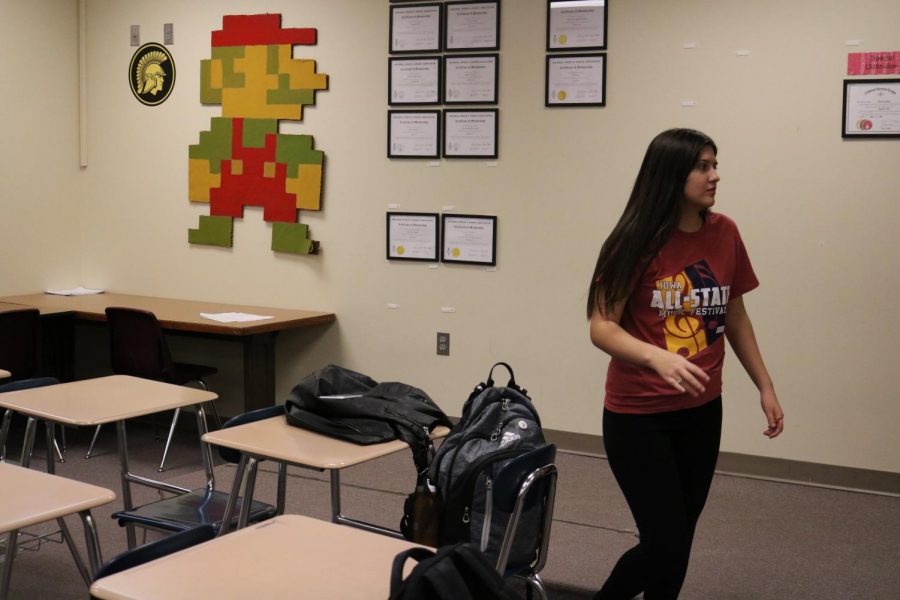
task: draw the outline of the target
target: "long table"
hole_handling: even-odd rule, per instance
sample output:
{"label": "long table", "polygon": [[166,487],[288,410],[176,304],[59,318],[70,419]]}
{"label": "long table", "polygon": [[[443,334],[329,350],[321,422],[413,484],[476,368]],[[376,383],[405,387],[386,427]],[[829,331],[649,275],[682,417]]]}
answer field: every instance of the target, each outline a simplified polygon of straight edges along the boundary
{"label": "long table", "polygon": [[[0,297],[0,310],[23,307],[39,308],[43,317],[57,317],[71,315],[77,320],[99,322],[106,321],[105,308],[112,306],[134,308],[154,312],[164,330],[240,341],[242,345],[244,378],[243,391],[244,410],[250,410],[275,404],[275,342],[278,332],[289,329],[306,327],[333,322],[336,318],[334,313],[308,310],[274,308],[154,297],[105,292],[100,294],[73,296],[64,296],[40,293],[15,296]],[[201,313],[223,313],[238,312],[270,316],[274,318],[259,321],[223,323],[201,317]],[[71,363],[74,348],[71,334],[57,334],[57,345],[70,345],[63,352]]]}

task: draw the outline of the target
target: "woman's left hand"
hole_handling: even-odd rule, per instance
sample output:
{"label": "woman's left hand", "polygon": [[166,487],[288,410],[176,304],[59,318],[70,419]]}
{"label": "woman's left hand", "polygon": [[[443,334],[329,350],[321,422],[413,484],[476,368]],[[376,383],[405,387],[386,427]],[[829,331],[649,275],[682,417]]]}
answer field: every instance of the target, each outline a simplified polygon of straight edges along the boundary
{"label": "woman's left hand", "polygon": [[773,388],[761,392],[761,405],[768,423],[768,428],[762,433],[771,439],[776,437],[784,430],[784,414]]}

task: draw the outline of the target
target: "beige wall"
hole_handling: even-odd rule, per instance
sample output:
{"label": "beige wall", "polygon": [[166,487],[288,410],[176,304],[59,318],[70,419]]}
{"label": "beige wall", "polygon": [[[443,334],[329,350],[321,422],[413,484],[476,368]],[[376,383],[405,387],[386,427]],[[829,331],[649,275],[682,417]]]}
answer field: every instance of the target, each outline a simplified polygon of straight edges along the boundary
{"label": "beige wall", "polygon": [[[894,381],[900,333],[892,301],[900,296],[897,241],[900,142],[893,140],[844,141],[840,138],[841,90],[848,51],[897,50],[900,4],[892,0],[832,1],[615,1],[610,8],[608,105],[601,109],[545,109],[543,105],[545,0],[503,1],[500,88],[500,158],[493,167],[482,161],[400,162],[385,159],[388,2],[373,0],[301,0],[260,2],[87,0],[88,167],[78,174],[74,64],[75,0],[59,1],[43,12],[23,1],[5,2],[24,14],[23,27],[4,18],[0,26],[4,47],[15,47],[21,81],[13,129],[32,152],[3,149],[4,163],[14,174],[4,182],[2,291],[23,293],[48,285],[90,285],[134,293],[335,310],[339,321],[331,327],[282,335],[278,353],[278,396],[283,399],[294,382],[327,362],[337,362],[384,380],[397,378],[423,387],[452,415],[494,360],[509,360],[538,403],[546,427],[598,434],[606,358],[589,344],[582,305],[597,249],[619,215],[648,139],[667,126],[702,128],[719,142],[722,179],[717,209],[737,219],[763,286],[746,299],[787,415],[787,432],[775,442],[761,436],[765,424],[752,386],[736,361],[727,362],[723,450],[895,472],[900,471],[900,405]],[[252,207],[236,225],[233,249],[190,247],[185,233],[207,208],[187,201],[187,147],[219,112],[199,103],[199,61],[209,56],[209,32],[220,27],[222,14],[281,12],[285,27],[318,27],[319,45],[296,50],[330,75],[330,88],[290,131],[312,133],[327,162],[323,212],[301,215],[323,247],[321,257],[275,255],[269,250],[270,228]],[[390,203],[410,211],[485,213],[499,216],[498,269],[401,264],[384,260],[384,214]],[[160,41],[167,22],[175,25],[176,88],[166,104],[148,109],[134,101],[124,79],[130,57],[129,25],[141,24],[143,41]],[[224,372],[212,382],[232,409],[238,405],[238,347],[176,341],[184,357],[218,363]],[[435,357],[435,332],[452,332],[451,357]],[[26,155],[53,156],[40,164]]]}

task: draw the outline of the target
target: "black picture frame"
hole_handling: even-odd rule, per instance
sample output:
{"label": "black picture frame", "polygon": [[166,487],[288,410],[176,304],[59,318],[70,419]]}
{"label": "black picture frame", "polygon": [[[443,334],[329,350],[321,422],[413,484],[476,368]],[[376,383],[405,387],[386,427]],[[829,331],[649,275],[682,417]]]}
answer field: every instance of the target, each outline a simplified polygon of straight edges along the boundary
{"label": "black picture frame", "polygon": [[[491,53],[487,54],[444,54],[443,59],[443,74],[444,80],[442,85],[443,93],[443,101],[445,105],[494,105],[498,104],[499,65],[500,57],[498,53]],[[488,99],[471,99],[471,96],[459,96],[450,85],[450,74],[455,71],[451,67],[451,63],[463,63],[474,59],[479,60],[489,59],[492,64],[493,73],[492,80],[492,93]],[[455,93],[457,98],[450,97]]]}
{"label": "black picture frame", "polygon": [[[900,111],[900,78],[885,79],[877,78],[843,80],[842,121],[842,138],[853,139],[873,139],[900,138],[900,127],[892,124],[898,119],[895,115]],[[871,99],[867,98],[865,103],[851,99],[851,92],[856,88],[870,88],[863,92],[866,96],[872,94]],[[882,115],[887,112],[893,116],[887,122],[888,130],[883,130]]]}
{"label": "black picture frame", "polygon": [[[443,62],[440,56],[429,55],[423,56],[390,56],[388,60],[388,106],[417,106],[440,105],[443,94],[442,88],[443,78]],[[409,63],[424,63],[434,63],[435,78],[433,88],[428,90],[420,89],[415,91],[420,93],[431,92],[432,100],[423,100],[410,90],[400,89],[400,85],[394,78],[394,65]]]}
{"label": "black picture frame", "polygon": [[[493,215],[472,215],[443,213],[441,217],[441,263],[463,264],[487,266],[497,266],[497,217]],[[489,227],[490,240],[483,240],[484,230]],[[468,243],[456,245],[460,240]],[[477,229],[480,223],[482,229]]]}
{"label": "black picture frame", "polygon": [[[442,122],[440,110],[420,110],[405,109],[401,110],[387,110],[387,157],[402,159],[435,159],[440,158],[441,148],[441,136]],[[426,149],[425,143],[430,142],[431,138],[420,140],[420,144],[413,140],[413,146],[409,148],[402,147],[401,137],[404,132],[395,131],[394,117],[402,118],[402,115],[422,115],[425,120],[434,122],[434,131],[424,131],[427,124],[422,124],[423,131],[413,133],[433,136],[434,150]],[[420,124],[412,124],[413,127]]]}
{"label": "black picture frame", "polygon": [[[603,53],[567,53],[563,54],[550,54],[546,55],[544,98],[546,107],[550,108],[563,107],[602,107],[606,105],[607,93],[606,79],[607,65],[607,55]],[[574,68],[584,59],[600,59],[599,100],[591,98],[585,101],[574,101],[562,96],[565,90],[558,90],[559,83],[556,79],[550,80],[555,72],[554,65],[558,63],[562,65],[568,63]]]}
{"label": "black picture frame", "polygon": [[[390,5],[389,34],[389,54],[396,54],[434,53],[441,52],[443,36],[443,22],[444,16],[443,5],[439,3],[426,3],[414,4],[402,2]],[[436,10],[437,20],[437,31],[424,34],[422,38],[434,37],[434,43],[414,43],[408,47],[406,42],[401,44],[399,39],[401,28],[396,26],[398,18],[403,18],[404,14],[412,9],[433,9],[426,12],[431,13]]]}
{"label": "black picture frame", "polygon": [[[444,158],[453,159],[498,159],[499,108],[483,108],[461,109],[443,109],[443,137],[442,154]],[[465,113],[475,120],[478,116],[489,115],[494,125],[488,129],[482,129],[482,133],[488,132],[491,137],[487,142],[488,148],[484,151],[476,151],[480,143],[474,138],[468,139],[456,132],[460,125],[459,117],[463,117]],[[469,132],[474,131],[473,127],[469,126]]]}
{"label": "black picture frame", "polygon": [[[409,212],[398,212],[386,212],[386,260],[422,262],[439,262],[440,254],[440,240],[439,213]],[[427,231],[422,232],[421,239],[414,240],[423,244],[432,241],[432,253],[427,256],[422,256],[422,249],[416,251],[417,256],[404,256],[407,251],[404,244],[408,243],[402,236],[398,237],[392,234],[396,232],[395,227],[399,227],[399,220],[405,220],[410,221],[420,221],[424,223],[429,223],[433,231],[433,240],[429,239]],[[425,250],[429,249],[426,245]]]}
{"label": "black picture frame", "polygon": [[[448,2],[444,5],[444,30],[442,42],[444,52],[448,53],[482,51],[500,51],[500,31],[501,11],[500,0],[459,0]],[[492,33],[493,43],[482,43],[478,41],[460,42],[453,38],[461,33],[453,29],[450,22],[452,17],[451,12],[458,9],[462,10],[473,5],[493,5],[495,14]]]}
{"label": "black picture frame", "polygon": [[547,0],[546,33],[546,52],[568,52],[573,51],[578,52],[608,50],[608,14],[609,0],[603,0],[602,17],[602,38],[599,43],[593,43],[596,35],[596,31],[591,32],[590,28],[583,28],[575,35],[581,35],[583,39],[576,38],[572,43],[560,42],[558,32],[553,31],[553,8],[565,9],[569,4],[574,9],[579,8],[578,4],[583,4],[583,0]]}

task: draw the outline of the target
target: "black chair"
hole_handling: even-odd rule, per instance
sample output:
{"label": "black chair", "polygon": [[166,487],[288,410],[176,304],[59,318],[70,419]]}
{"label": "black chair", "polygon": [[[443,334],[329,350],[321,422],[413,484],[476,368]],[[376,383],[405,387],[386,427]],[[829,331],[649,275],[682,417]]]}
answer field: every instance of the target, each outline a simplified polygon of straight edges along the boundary
{"label": "black chair", "polygon": [[143,564],[156,559],[210,540],[216,536],[216,529],[210,525],[201,525],[140,546],[124,552],[116,556],[101,566],[95,574],[93,579],[96,580]]}
{"label": "black chair", "polygon": [[[509,514],[497,561],[497,570],[505,577],[516,577],[525,579],[529,587],[536,590],[540,598],[547,600],[547,595],[539,574],[545,565],[552,521],[558,471],[555,465],[556,445],[547,444],[509,461],[493,480],[490,500],[495,508],[494,514]],[[529,548],[529,559],[514,563],[510,559],[514,541],[518,548],[523,544],[531,544],[533,549]],[[527,531],[520,527],[524,521],[523,516],[527,519],[530,526]],[[491,513],[486,515],[486,528],[490,529]]]}
{"label": "black chair", "polygon": [[[217,368],[208,366],[173,362],[161,327],[155,315],[151,312],[132,308],[108,307],[106,311],[110,340],[111,364],[114,373],[150,379],[180,385],[197,382],[204,390],[208,389],[204,378],[217,373]],[[157,471],[162,472],[181,410],[176,408],[169,430],[162,458]],[[99,425],[95,431],[93,438],[85,458],[90,458],[100,430]],[[215,403],[210,403],[218,425],[221,425]]]}
{"label": "black chair", "polygon": [[[242,511],[247,498],[237,498],[240,476],[247,459],[239,451],[219,447],[219,455],[227,462],[243,462],[235,476],[235,483],[230,493],[204,487],[184,494],[159,500],[128,511],[121,511],[111,515],[123,526],[131,524],[160,531],[178,532],[188,530],[203,524],[211,525],[218,531],[223,529],[223,520],[229,499],[234,495],[236,504],[235,516],[222,532],[226,532],[242,519],[247,523],[255,523],[275,516],[279,511],[272,505],[250,499],[250,504]],[[227,428],[285,414],[284,407],[277,405],[255,410],[233,417],[224,423],[222,427]],[[279,506],[283,506],[284,491],[279,488]],[[255,462],[247,479],[255,477]],[[287,469],[283,464],[278,469]]]}
{"label": "black chair", "polygon": [[[11,373],[11,377],[0,381],[0,393],[60,383],[55,378],[39,377],[40,331],[40,311],[31,307],[15,310],[0,312],[0,367]],[[65,462],[58,443],[54,439],[54,446],[59,462]],[[65,447],[65,429],[62,428],[63,449]],[[0,449],[0,458],[4,455],[2,447]]]}

